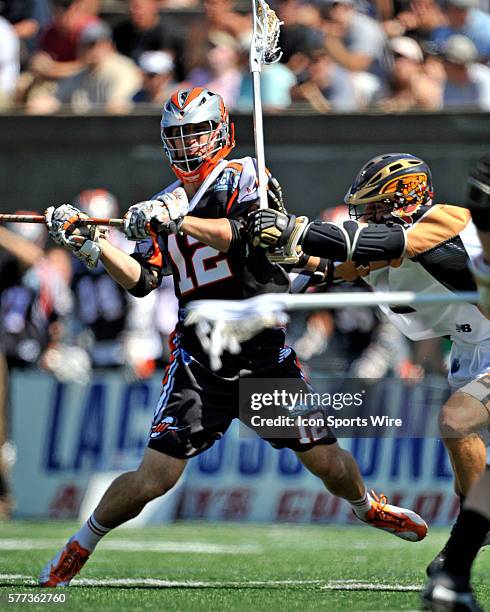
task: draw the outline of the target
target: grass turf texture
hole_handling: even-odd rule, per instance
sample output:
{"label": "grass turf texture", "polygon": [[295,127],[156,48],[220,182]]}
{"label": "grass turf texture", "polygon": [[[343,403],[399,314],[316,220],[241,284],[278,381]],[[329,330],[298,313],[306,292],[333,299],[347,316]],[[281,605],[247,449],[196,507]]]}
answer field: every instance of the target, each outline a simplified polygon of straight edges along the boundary
{"label": "grass turf texture", "polygon": [[[177,611],[220,610],[340,610],[359,611],[419,609],[419,589],[425,581],[424,568],[445,542],[449,531],[433,529],[424,542],[413,544],[364,526],[353,527],[282,525],[255,525],[220,523],[180,523],[142,529],[119,529],[105,537],[79,577],[88,583],[50,592],[66,592],[69,600],[63,604],[48,604],[62,610],[173,610]],[[13,522],[0,524],[0,610],[16,609],[45,610],[46,604],[7,604],[7,595],[15,593],[46,593],[32,584],[40,569],[74,530],[74,523]],[[472,575],[477,595],[484,609],[490,609],[490,548],[479,555]],[[102,585],[91,581],[109,581]],[[127,578],[126,584],[116,583]]]}

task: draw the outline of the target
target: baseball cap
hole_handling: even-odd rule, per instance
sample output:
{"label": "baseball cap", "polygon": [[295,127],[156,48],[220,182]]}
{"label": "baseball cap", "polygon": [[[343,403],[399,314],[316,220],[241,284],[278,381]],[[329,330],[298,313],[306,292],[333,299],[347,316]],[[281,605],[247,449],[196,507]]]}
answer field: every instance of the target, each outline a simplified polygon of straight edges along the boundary
{"label": "baseball cap", "polygon": [[173,69],[174,63],[170,54],[164,51],[145,51],[139,58],[138,63],[141,69],[146,73],[162,75],[170,73]]}
{"label": "baseball cap", "polygon": [[99,41],[112,39],[112,34],[111,29],[108,24],[102,21],[97,21],[86,26],[82,31],[79,37],[79,44],[84,45],[89,45]]}
{"label": "baseball cap", "polygon": [[473,42],[466,36],[459,34],[455,34],[447,38],[442,45],[441,50],[442,56],[447,60],[453,63],[460,64],[465,64],[473,62],[478,58],[478,52]]}
{"label": "baseball cap", "polygon": [[421,47],[414,39],[403,36],[395,37],[390,40],[389,45],[392,52],[404,57],[412,60],[418,63],[422,63],[423,59],[423,53]]}

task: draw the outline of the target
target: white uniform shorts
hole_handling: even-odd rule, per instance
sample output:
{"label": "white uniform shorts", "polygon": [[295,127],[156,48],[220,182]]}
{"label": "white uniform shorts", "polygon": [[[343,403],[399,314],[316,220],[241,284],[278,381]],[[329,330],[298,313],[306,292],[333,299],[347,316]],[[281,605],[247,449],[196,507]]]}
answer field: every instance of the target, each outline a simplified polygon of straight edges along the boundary
{"label": "white uniform shorts", "polygon": [[450,363],[449,368],[448,381],[452,392],[459,390],[475,381],[488,377],[488,387],[483,384],[478,384],[470,390],[466,392],[483,402],[484,398],[488,396],[487,401],[490,401],[490,339],[478,344],[471,344],[458,341],[453,342],[449,360]]}
{"label": "white uniform shorts", "polygon": [[[468,394],[475,398],[490,410],[490,339],[477,345],[460,342],[453,342],[450,357],[450,370],[448,375],[448,379],[452,392],[460,391]],[[490,465],[490,421],[488,425],[480,434],[484,439],[487,445],[487,465]]]}

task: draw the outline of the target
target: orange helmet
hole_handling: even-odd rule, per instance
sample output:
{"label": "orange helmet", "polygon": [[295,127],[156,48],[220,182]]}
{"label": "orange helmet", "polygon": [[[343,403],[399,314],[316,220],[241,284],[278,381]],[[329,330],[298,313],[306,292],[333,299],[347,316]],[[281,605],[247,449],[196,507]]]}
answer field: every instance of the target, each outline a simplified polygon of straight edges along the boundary
{"label": "orange helmet", "polygon": [[[196,87],[197,88],[177,90],[165,104],[163,108],[161,123],[161,135],[165,152],[169,159],[173,171],[182,182],[201,182],[209,173],[220,159],[224,158],[235,145],[233,125],[229,120],[228,112],[220,95],[214,93],[207,89]],[[200,144],[202,136],[206,136],[206,143]]]}

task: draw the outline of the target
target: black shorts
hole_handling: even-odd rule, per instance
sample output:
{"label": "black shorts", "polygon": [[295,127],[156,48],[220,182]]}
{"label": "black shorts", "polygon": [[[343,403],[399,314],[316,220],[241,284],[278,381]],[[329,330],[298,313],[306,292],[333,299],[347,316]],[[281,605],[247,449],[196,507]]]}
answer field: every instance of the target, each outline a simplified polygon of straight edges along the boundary
{"label": "black shorts", "polygon": [[[175,350],[162,382],[163,388],[155,410],[148,443],[148,447],[176,458],[190,458],[203,452],[224,435],[234,418],[238,418],[239,394],[239,375],[232,379],[220,377],[193,360],[183,358],[179,350]],[[292,349],[286,349],[291,352],[281,362],[266,370],[254,373],[251,377],[259,378],[296,378],[301,379],[306,392],[312,390],[303,377],[302,372],[296,361],[296,355]],[[289,448],[297,452],[306,451],[319,444],[332,444],[336,442],[335,438],[328,430],[322,437],[311,439],[307,442],[303,439],[283,438],[265,439],[275,448]]]}

